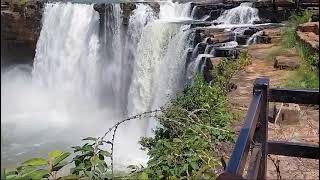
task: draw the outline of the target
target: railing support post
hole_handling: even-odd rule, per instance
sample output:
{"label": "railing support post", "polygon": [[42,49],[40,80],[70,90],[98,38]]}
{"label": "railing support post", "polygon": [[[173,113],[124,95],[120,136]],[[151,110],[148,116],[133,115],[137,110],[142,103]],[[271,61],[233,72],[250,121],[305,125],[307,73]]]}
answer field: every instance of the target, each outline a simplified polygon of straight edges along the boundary
{"label": "railing support post", "polygon": [[263,78],[258,78],[255,80],[253,89],[253,93],[261,92],[262,94],[262,104],[259,119],[258,121],[255,135],[253,139],[253,143],[257,143],[261,144],[261,158],[259,170],[258,174],[257,179],[262,180],[266,179],[267,163],[267,153],[268,125],[268,95],[269,83],[269,79],[267,78],[261,77]]}

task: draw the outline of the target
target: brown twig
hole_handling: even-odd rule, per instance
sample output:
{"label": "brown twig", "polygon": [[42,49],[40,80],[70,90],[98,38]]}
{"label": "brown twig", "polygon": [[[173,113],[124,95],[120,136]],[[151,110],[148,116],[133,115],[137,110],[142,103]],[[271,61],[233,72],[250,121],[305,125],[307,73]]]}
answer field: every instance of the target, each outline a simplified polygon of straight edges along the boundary
{"label": "brown twig", "polygon": [[269,155],[268,156],[268,157],[273,163],[276,169],[277,175],[277,180],[282,180],[280,169],[280,165],[278,164],[280,164],[280,160],[279,159],[275,160]]}

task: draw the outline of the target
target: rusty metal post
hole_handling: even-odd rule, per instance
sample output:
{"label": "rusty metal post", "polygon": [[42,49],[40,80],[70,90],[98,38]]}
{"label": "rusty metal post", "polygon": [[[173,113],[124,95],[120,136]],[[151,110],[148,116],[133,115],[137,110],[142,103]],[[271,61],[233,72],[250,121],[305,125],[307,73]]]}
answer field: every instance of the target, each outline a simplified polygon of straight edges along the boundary
{"label": "rusty metal post", "polygon": [[262,93],[262,104],[256,131],[254,139],[254,143],[258,143],[261,144],[261,158],[259,170],[258,174],[257,179],[262,180],[266,179],[267,163],[267,153],[268,125],[268,95],[269,83],[269,79],[264,77],[260,77],[262,78],[257,78],[254,83],[253,92],[254,94],[260,92]]}

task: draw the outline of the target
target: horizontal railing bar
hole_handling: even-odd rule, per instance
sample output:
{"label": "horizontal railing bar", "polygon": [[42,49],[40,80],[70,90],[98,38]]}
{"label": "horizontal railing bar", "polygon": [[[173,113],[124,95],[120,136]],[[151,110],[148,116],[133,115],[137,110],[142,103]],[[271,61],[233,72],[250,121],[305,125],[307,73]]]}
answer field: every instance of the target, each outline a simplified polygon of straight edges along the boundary
{"label": "horizontal railing bar", "polygon": [[260,163],[262,155],[261,144],[257,145],[256,145],[253,147],[250,159],[247,172],[246,179],[253,180],[257,179],[257,176],[259,171]]}
{"label": "horizontal railing bar", "polygon": [[283,141],[268,141],[268,154],[279,155],[295,157],[307,158],[314,159],[319,159],[319,145],[314,145],[302,143],[289,142]]}
{"label": "horizontal railing bar", "polygon": [[243,125],[235,145],[233,152],[229,161],[225,172],[232,173],[230,174],[242,175],[247,157],[250,145],[256,128],[257,123],[261,108],[262,100],[262,92],[258,90],[253,96],[250,106],[248,110],[244,121],[244,125]]}
{"label": "horizontal railing bar", "polygon": [[307,89],[292,89],[274,88],[270,88],[269,91],[269,102],[281,102],[288,103],[307,104],[319,104],[319,89],[311,89],[313,90]]}

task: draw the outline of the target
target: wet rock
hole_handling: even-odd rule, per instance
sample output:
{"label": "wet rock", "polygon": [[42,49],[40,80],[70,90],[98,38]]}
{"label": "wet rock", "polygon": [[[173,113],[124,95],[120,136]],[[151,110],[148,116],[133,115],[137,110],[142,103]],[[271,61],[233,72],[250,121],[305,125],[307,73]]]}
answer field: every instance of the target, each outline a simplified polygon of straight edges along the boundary
{"label": "wet rock", "polygon": [[204,54],[206,48],[208,44],[204,42],[199,42],[201,43],[198,43],[197,47],[198,45],[198,54]]}
{"label": "wet rock", "polygon": [[247,41],[251,36],[252,35],[237,35],[236,38],[237,43],[240,45],[246,45]]}
{"label": "wet rock", "polygon": [[194,47],[199,43],[203,40],[201,39],[206,35],[203,34],[203,30],[198,29],[196,30],[195,30],[194,34],[194,38],[193,45]]}
{"label": "wet rock", "polygon": [[[210,18],[206,20],[211,21],[216,19],[222,14],[223,10],[224,9],[217,9],[219,10],[214,10],[210,11],[210,15],[209,13]],[[214,25],[218,25],[220,23],[215,22]]]}
{"label": "wet rock", "polygon": [[210,58],[203,58],[203,77],[205,81],[205,82],[209,83],[213,78],[211,72],[211,71],[213,68],[213,66],[211,62]]}
{"label": "wet rock", "polygon": [[204,39],[204,42],[208,44],[213,44],[213,40],[209,37],[208,37]]}
{"label": "wet rock", "polygon": [[210,35],[214,37],[211,39],[215,45],[217,43],[221,43],[228,42],[234,40],[234,38],[235,34],[232,32],[224,32],[220,33],[214,33]]}
{"label": "wet rock", "polygon": [[186,59],[186,68],[187,66],[191,61],[192,60],[191,57],[192,59],[192,54],[194,49],[192,48],[188,48],[186,54],[187,52]]}
{"label": "wet rock", "polygon": [[[22,58],[15,53],[19,52],[23,53],[31,62],[35,53],[36,44],[41,30],[41,23],[43,3],[42,1],[33,0],[29,0],[22,4],[17,4],[17,2],[9,1],[1,2],[1,4],[5,4],[5,10],[1,10],[1,49],[3,53],[2,57],[6,56],[6,58],[13,62],[14,61],[18,63],[20,57],[22,62],[24,58]],[[11,62],[5,62],[9,64]]]}
{"label": "wet rock", "polygon": [[105,4],[103,3],[99,4],[94,4],[93,8],[95,8],[93,9],[99,12],[104,12]]}
{"label": "wet rock", "polygon": [[215,48],[215,57],[224,57],[237,58],[240,52],[238,49],[232,48],[225,49],[225,48],[223,49]]}
{"label": "wet rock", "polygon": [[259,44],[270,44],[272,41],[271,37],[263,35],[259,36],[257,36],[256,39],[256,43]]}
{"label": "wet rock", "polygon": [[250,36],[259,31],[260,31],[260,29],[251,27],[250,27],[246,29],[245,29],[243,33],[243,35],[249,35]]}

